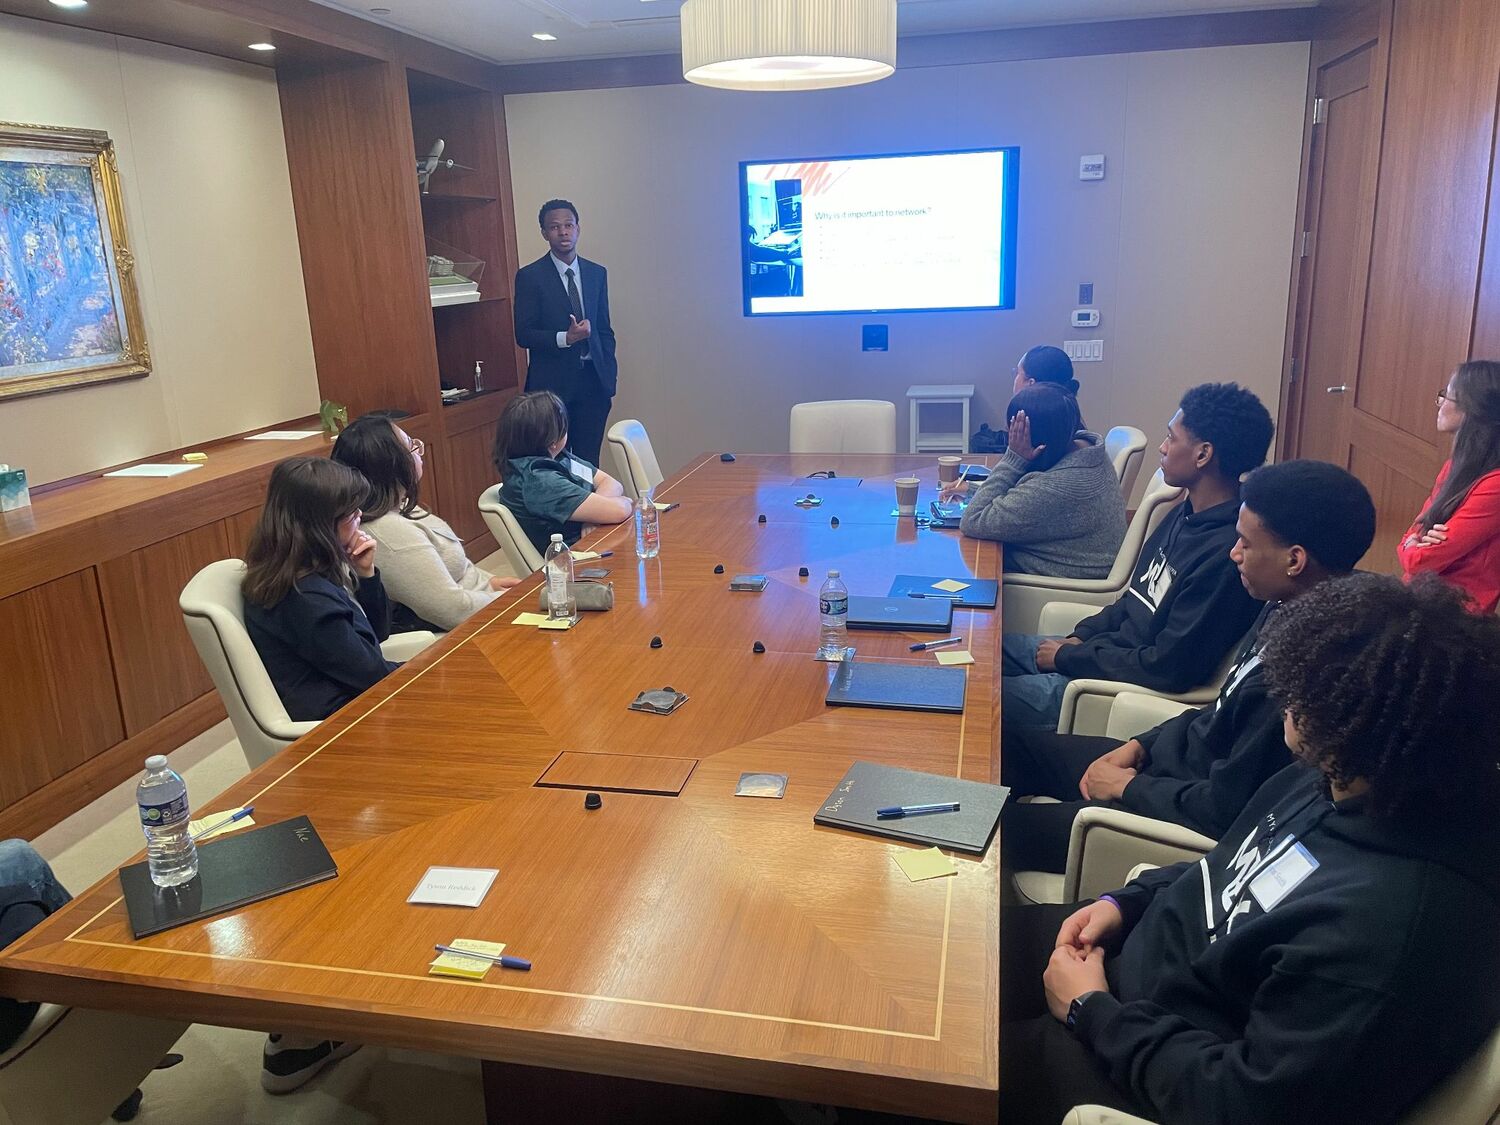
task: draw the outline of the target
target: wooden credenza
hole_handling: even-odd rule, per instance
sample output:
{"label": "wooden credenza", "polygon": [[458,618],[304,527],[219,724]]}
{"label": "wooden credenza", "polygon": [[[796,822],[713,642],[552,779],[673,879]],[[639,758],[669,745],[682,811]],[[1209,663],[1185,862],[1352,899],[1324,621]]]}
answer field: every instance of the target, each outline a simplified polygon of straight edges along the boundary
{"label": "wooden credenza", "polygon": [[[202,468],[172,478],[91,478],[37,490],[31,508],[0,514],[0,681],[5,685],[0,726],[0,837],[33,837],[139,770],[144,757],[174,749],[224,718],[224,710],[183,626],[177,598],[189,578],[210,561],[241,556],[262,504],[269,475],[276,462],[292,455],[327,452],[330,443],[321,436],[293,442],[228,439],[198,447],[209,456]],[[287,428],[316,429],[316,420],[287,423]]]}

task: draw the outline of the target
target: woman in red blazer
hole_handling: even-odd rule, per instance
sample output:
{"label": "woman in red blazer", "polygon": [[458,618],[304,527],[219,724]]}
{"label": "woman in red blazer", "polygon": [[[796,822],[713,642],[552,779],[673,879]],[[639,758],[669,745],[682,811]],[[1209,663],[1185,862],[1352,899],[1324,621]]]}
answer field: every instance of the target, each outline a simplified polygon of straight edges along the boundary
{"label": "woman in red blazer", "polygon": [[1398,556],[1407,579],[1420,572],[1431,572],[1468,593],[1474,612],[1493,613],[1500,602],[1500,361],[1470,361],[1459,366],[1438,398],[1437,427],[1440,433],[1454,434],[1453,454],[1440,471],[1426,506],[1398,547]]}

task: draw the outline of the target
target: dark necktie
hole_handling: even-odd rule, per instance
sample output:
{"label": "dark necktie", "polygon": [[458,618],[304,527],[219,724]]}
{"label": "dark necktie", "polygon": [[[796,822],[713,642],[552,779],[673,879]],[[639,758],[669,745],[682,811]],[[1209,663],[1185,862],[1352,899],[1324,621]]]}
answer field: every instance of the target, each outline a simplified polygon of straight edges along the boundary
{"label": "dark necktie", "polygon": [[565,272],[567,290],[574,318],[580,322],[584,319],[580,293],[575,280],[574,269],[568,268]]}
{"label": "dark necktie", "polygon": [[[581,297],[575,279],[574,270],[570,267],[565,270],[566,284],[573,317],[581,323],[584,318]],[[580,357],[580,365],[589,359],[589,352],[585,341],[584,349]]]}

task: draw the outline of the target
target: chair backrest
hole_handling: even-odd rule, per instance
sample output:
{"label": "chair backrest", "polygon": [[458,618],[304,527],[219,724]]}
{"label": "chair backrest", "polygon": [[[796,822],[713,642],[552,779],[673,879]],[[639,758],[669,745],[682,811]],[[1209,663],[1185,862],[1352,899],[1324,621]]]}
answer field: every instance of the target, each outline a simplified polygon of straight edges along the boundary
{"label": "chair backrest", "polygon": [[542,568],[544,560],[521,528],[513,513],[499,500],[500,484],[489,487],[480,495],[478,506],[485,523],[515,574],[524,576]]}
{"label": "chair backrest", "polygon": [[621,481],[628,495],[637,500],[647,491],[656,487],[664,479],[648,435],[641,422],[634,419],[625,419],[614,424],[608,429],[607,440],[616,453],[622,469]]}
{"label": "chair backrest", "polygon": [[1485,1125],[1493,1119],[1500,1108],[1500,1027],[1497,1027],[1476,1053],[1458,1070],[1436,1086],[1402,1121],[1402,1125]]}
{"label": "chair backrest", "polygon": [[317,724],[291,721],[245,627],[241,587],[246,567],[239,559],[217,561],[200,570],[185,586],[178,601],[190,637],[222,699],[243,752],[253,769]]}
{"label": "chair backrest", "polygon": [[1105,438],[1105,447],[1119,479],[1122,497],[1128,504],[1141,468],[1148,439],[1144,432],[1134,427],[1118,426],[1109,430]]}
{"label": "chair backrest", "polygon": [[894,454],[896,450],[895,437],[896,408],[893,402],[878,400],[830,400],[795,404],[791,409],[789,448],[792,453],[833,453]]}
{"label": "chair backrest", "polygon": [[1166,486],[1161,471],[1157,470],[1149,483],[1124,537],[1107,581],[1123,590],[1137,565],[1145,542],[1167,516],[1173,507],[1185,497],[1185,489]]}

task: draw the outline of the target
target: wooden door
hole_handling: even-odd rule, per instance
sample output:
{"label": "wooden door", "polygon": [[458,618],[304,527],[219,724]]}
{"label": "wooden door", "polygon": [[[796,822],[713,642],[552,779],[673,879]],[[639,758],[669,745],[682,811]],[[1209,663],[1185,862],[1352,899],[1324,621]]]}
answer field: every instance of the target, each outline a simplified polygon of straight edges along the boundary
{"label": "wooden door", "polygon": [[1376,499],[1377,537],[1365,565],[1372,570],[1395,571],[1395,543],[1421,508],[1449,448],[1435,429],[1435,393],[1471,350],[1493,156],[1500,67],[1500,5],[1493,0],[1398,0],[1394,8],[1376,207],[1358,377],[1349,390],[1347,452],[1337,460],[1363,479]]}
{"label": "wooden door", "polygon": [[1379,149],[1380,104],[1372,79],[1376,46],[1371,43],[1320,68],[1316,76],[1317,120],[1312,131],[1304,222],[1307,232],[1301,266],[1290,377],[1287,448],[1299,456],[1344,464],[1347,447],[1348,408],[1357,373]]}

